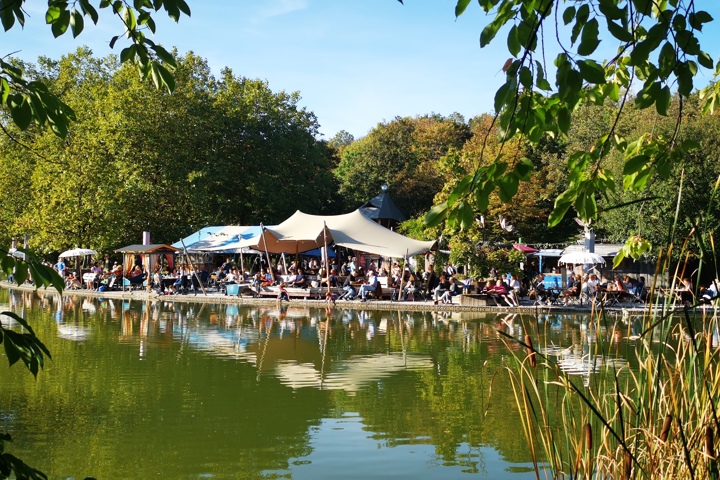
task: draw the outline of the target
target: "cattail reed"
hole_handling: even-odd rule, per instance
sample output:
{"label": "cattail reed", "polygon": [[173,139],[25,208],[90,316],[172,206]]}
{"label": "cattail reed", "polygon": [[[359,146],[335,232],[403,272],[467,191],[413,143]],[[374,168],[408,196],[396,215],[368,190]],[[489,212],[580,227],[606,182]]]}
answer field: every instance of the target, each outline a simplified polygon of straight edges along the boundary
{"label": "cattail reed", "polygon": [[705,432],[705,453],[707,457],[711,459],[715,459],[714,442],[714,432],[711,426],[707,426]]}
{"label": "cattail reed", "polygon": [[660,435],[660,440],[664,443],[666,443],[669,433],[672,422],[672,416],[668,414],[665,418],[664,422]]}
{"label": "cattail reed", "polygon": [[592,429],[590,424],[586,423],[584,428],[585,436],[585,442],[586,448],[588,451],[592,450]]}
{"label": "cattail reed", "polygon": [[624,456],[623,467],[623,480],[630,480],[632,471],[633,462],[632,457],[629,452],[625,452]]}
{"label": "cattail reed", "polygon": [[718,469],[717,460],[715,456],[714,441],[714,432],[711,426],[707,426],[705,430],[705,453],[707,457],[707,466],[710,477],[708,478],[717,479],[720,475]]}
{"label": "cattail reed", "polygon": [[530,335],[526,335],[525,338],[525,343],[527,346],[527,355],[528,355],[531,367],[536,368],[537,364],[535,353]]}

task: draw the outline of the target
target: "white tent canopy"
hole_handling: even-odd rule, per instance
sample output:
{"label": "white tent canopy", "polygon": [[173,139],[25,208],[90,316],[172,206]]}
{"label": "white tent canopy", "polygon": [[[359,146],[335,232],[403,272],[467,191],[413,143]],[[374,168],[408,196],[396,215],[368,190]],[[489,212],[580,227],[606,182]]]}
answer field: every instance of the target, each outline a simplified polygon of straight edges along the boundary
{"label": "white tent canopy", "polygon": [[236,241],[242,233],[252,227],[246,226],[225,226],[218,231],[197,242],[190,245],[185,245],[189,253],[196,253],[214,249],[219,249]]}
{"label": "white tent canopy", "polygon": [[[258,226],[253,226],[249,227],[241,227],[245,229],[235,234],[231,240],[221,244],[215,245],[205,245],[200,249],[204,252],[213,253],[249,253],[247,254],[259,253],[260,252],[252,247],[258,244],[262,232],[262,228]],[[191,250],[198,250],[195,246]]]}
{"label": "white tent canopy", "polygon": [[256,245],[247,245],[262,251],[266,250],[272,253],[297,253],[324,246],[325,242],[359,251],[390,257],[402,258],[406,255],[417,255],[433,249],[436,241],[419,241],[396,233],[365,217],[358,209],[347,214],[323,216],[306,214],[299,211],[277,226],[265,229]]}

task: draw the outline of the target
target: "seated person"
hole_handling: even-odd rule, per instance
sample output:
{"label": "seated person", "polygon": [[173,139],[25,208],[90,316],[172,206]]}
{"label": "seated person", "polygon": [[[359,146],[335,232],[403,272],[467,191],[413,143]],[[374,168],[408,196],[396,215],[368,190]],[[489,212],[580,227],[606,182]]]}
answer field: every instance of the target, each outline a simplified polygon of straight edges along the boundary
{"label": "seated person", "polygon": [[328,275],[329,286],[334,288],[338,286],[339,278],[337,270],[334,267],[330,272],[329,277]]}
{"label": "seated person", "polygon": [[260,273],[260,285],[261,287],[265,287],[272,286],[274,283],[273,279],[273,275],[268,271],[266,269],[262,269]]}
{"label": "seated person", "polygon": [[414,301],[414,296],[417,291],[416,280],[416,276],[409,270],[407,269],[403,285],[403,290],[401,294],[400,300],[403,301],[407,300],[410,296]]}
{"label": "seated person", "polygon": [[140,266],[136,265],[127,277],[131,278],[139,276],[142,276],[142,271]]}
{"label": "seated person", "polygon": [[694,301],[693,285],[688,277],[684,277],[681,284],[677,289],[677,291],[680,297],[681,302],[686,305],[691,305]]}
{"label": "seated person", "polygon": [[495,299],[497,305],[500,306],[502,301],[509,306],[518,306],[514,298],[511,297],[507,288],[501,279],[495,281],[495,285],[488,288],[487,293]]}
{"label": "seated person", "polygon": [[583,291],[590,297],[596,297],[599,287],[598,280],[596,274],[591,274],[588,278],[587,282],[583,287]]}
{"label": "seated person", "polygon": [[609,291],[618,292],[623,292],[627,291],[621,277],[618,274],[613,280],[608,282],[607,286],[607,290]]}
{"label": "seated person", "polygon": [[307,288],[308,284],[306,279],[301,268],[297,268],[297,273],[292,280],[290,284],[291,287]]}
{"label": "seated person", "polygon": [[538,294],[542,294],[547,296],[548,292],[544,284],[544,278],[545,278],[543,273],[538,274],[538,275],[533,283],[533,288],[536,293],[536,297]]}
{"label": "seated person", "polygon": [[66,281],[66,288],[69,289],[79,289],[81,288],[81,284],[79,280],[75,276],[74,272],[70,272],[67,274]]}
{"label": "seated person", "polygon": [[712,281],[708,287],[704,291],[698,303],[709,304],[718,297],[718,282],[717,278],[716,280]]}
{"label": "seated person", "polygon": [[564,300],[564,304],[568,305],[567,304],[570,299],[579,297],[580,293],[580,284],[578,280],[575,275],[571,273],[567,279],[567,287],[563,295]]}
{"label": "seated person", "polygon": [[645,294],[645,277],[642,276],[634,283],[633,288],[633,293],[644,300]]}
{"label": "seated person", "polygon": [[361,301],[365,302],[367,299],[367,294],[370,292],[374,293],[379,285],[379,282],[377,277],[375,271],[371,270],[368,273],[367,282],[360,286],[359,293],[361,297]]}
{"label": "seated person", "polygon": [[449,292],[451,296],[456,296],[461,294],[462,292],[462,284],[453,277],[451,276],[449,277],[450,287]]}
{"label": "seated person", "polygon": [[472,278],[468,276],[463,280],[462,287],[462,292],[463,294],[467,294],[471,293],[474,288],[473,282]]}
{"label": "seated person", "polygon": [[232,284],[237,283],[238,279],[236,273],[234,269],[230,269],[221,280],[223,283],[228,284]]}
{"label": "seated person", "polygon": [[354,299],[356,295],[356,291],[354,283],[358,282],[357,281],[356,275],[355,271],[351,271],[346,277],[344,282],[342,288],[344,292],[340,298],[348,300]]}
{"label": "seated person", "polygon": [[442,273],[440,276],[439,281],[437,285],[433,291],[433,302],[437,305],[441,297],[444,297],[444,294],[450,290],[450,284],[446,274]]}
{"label": "seated person", "polygon": [[135,266],[128,277],[129,283],[136,285],[143,283],[147,275],[141,270],[140,266]]}

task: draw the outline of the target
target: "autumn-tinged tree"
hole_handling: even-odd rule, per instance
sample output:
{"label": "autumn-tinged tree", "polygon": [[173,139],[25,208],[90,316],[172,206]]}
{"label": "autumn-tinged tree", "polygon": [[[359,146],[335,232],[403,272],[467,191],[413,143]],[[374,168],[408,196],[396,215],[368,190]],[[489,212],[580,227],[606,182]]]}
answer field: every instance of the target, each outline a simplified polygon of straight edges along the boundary
{"label": "autumn-tinged tree", "polygon": [[[674,96],[681,104],[692,95],[701,67],[719,74],[720,67],[703,48],[699,39],[700,33],[713,19],[709,13],[698,8],[698,3],[691,0],[661,1],[635,0],[623,2],[611,0],[582,0],[574,2],[556,2],[552,0],[480,0],[479,6],[493,17],[481,30],[480,47],[488,46],[501,31],[506,33],[506,43],[510,58],[501,68],[507,79],[493,97],[502,143],[518,138],[537,146],[546,136],[566,138],[582,104],[617,103],[615,121],[592,139],[591,146],[568,155],[566,161],[568,174],[566,189],[556,197],[548,223],[552,226],[561,222],[572,207],[584,221],[598,220],[598,196],[614,193],[617,183],[609,160],[614,152],[622,156],[622,185],[628,191],[639,192],[647,187],[649,179],[656,175],[667,181],[673,173],[673,168],[696,144],[681,139],[682,116],[676,116],[676,126],[669,136],[652,136],[641,139],[626,137],[615,128],[634,106],[640,109],[654,107],[659,115],[667,116]],[[435,206],[425,219],[432,225],[447,221],[468,227],[477,213],[485,211],[491,194],[496,190],[508,203],[521,182],[530,180],[527,157],[499,154],[492,159],[494,168],[479,168],[460,182],[448,200]],[[701,91],[704,113],[713,113],[720,102],[720,83],[715,80]],[[618,258],[628,254],[638,258],[651,247],[648,241],[634,235]],[[603,36],[617,43],[617,52],[604,59],[599,48]],[[455,15],[462,15],[471,2],[467,0],[457,0]],[[553,31],[554,51],[548,52],[544,36]],[[547,53],[553,59],[554,79],[548,75]],[[628,94],[636,86],[638,95],[632,97]]]}
{"label": "autumn-tinged tree", "polygon": [[470,136],[470,129],[459,116],[447,118],[435,114],[412,118],[397,118],[391,122],[378,124],[368,135],[346,147],[342,154],[342,159],[335,172],[340,181],[340,193],[349,209],[357,208],[362,203],[378,194],[382,185],[387,185],[396,204],[407,216],[419,215],[430,207],[435,193],[442,188],[444,180],[437,170],[437,163],[450,149],[460,149]]}

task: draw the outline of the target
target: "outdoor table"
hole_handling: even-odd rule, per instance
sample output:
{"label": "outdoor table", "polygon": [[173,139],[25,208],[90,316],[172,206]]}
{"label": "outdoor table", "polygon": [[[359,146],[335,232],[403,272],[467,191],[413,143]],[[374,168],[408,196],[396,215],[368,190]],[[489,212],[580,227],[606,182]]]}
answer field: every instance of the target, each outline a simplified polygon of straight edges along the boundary
{"label": "outdoor table", "polygon": [[625,292],[621,290],[604,290],[604,299],[607,306],[613,306],[619,304],[622,296]]}
{"label": "outdoor table", "polygon": [[172,276],[164,276],[161,280],[161,282],[163,290],[169,290],[175,283],[178,277]]}

